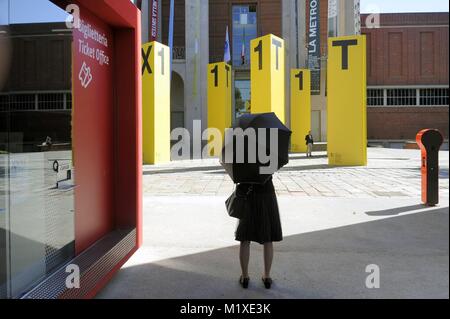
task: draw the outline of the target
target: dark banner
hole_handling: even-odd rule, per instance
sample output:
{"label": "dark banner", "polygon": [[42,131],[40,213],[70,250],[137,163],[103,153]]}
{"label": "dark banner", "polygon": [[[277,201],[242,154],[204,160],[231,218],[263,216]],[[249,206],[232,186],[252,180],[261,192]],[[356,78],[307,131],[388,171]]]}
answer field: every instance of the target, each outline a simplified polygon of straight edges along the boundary
{"label": "dark banner", "polygon": [[[366,314],[369,308],[372,317],[385,315],[387,311],[394,314],[404,315],[423,314],[430,309],[438,311],[447,309],[448,300],[402,300],[398,299],[392,300],[346,300],[313,300],[269,299],[261,300],[257,299],[245,300],[249,295],[236,289],[236,296],[243,299],[229,300],[204,300],[200,299],[192,300],[170,300],[166,299],[156,300],[101,300],[97,299],[88,301],[74,300],[59,300],[55,301],[43,300],[4,300],[0,300],[1,309],[11,308],[17,314],[23,313],[28,314],[30,309],[43,312],[48,311],[49,307],[58,311],[60,306],[63,312],[70,307],[72,313],[79,316],[102,311],[106,309],[113,311],[116,316],[123,317],[130,317],[130,309],[136,311],[143,310],[151,315],[160,314],[165,318],[186,319],[207,319],[268,318],[298,318],[310,311],[322,315],[348,315],[350,308],[354,314]],[[261,290],[260,296],[268,298],[275,297],[282,297],[281,292],[264,294]],[[279,291],[287,288],[281,287]],[[304,291],[309,291],[307,286]]]}
{"label": "dark banner", "polygon": [[158,0],[151,0],[150,3],[151,7],[150,8],[150,42],[155,41],[157,40],[158,32],[158,17],[159,5]]}
{"label": "dark banner", "polygon": [[311,94],[320,94],[320,57],[321,53],[320,46],[320,0],[309,0],[309,7],[308,48],[308,67],[311,71]]}

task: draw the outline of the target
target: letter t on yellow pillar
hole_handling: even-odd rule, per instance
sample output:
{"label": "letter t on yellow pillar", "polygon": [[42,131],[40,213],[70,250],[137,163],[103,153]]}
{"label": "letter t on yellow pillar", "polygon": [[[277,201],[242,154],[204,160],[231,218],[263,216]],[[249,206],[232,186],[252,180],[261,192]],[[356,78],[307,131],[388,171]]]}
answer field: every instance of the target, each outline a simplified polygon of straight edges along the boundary
{"label": "letter t on yellow pillar", "polygon": [[263,113],[274,112],[281,121],[285,124],[285,68],[284,43],[283,39],[277,37],[271,34],[251,40],[250,50],[251,58],[251,113]]}
{"label": "letter t on yellow pillar", "polygon": [[366,98],[366,40],[365,35],[359,36],[347,36],[328,39],[327,85],[328,95],[327,102],[328,120],[328,146],[329,164],[339,166],[367,166],[367,121]]}
{"label": "letter t on yellow pillar", "polygon": [[293,133],[291,140],[292,144],[290,149],[294,152],[306,152],[307,148],[305,138],[311,129],[311,72],[307,69],[292,69],[290,78],[291,88],[290,90],[291,94],[291,129]]}
{"label": "letter t on yellow pillar", "polygon": [[170,48],[157,42],[143,44],[142,53],[142,73],[143,117],[143,156],[144,164],[156,164],[170,161],[170,83],[171,79],[170,72]]}

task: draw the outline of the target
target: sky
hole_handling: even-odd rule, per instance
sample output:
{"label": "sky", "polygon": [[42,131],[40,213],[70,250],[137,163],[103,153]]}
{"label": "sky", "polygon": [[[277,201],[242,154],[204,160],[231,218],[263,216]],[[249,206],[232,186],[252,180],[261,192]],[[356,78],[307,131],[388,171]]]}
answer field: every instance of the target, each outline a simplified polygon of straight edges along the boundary
{"label": "sky", "polygon": [[[48,1],[49,0],[0,0],[0,25],[6,19],[5,15],[8,10],[6,10],[8,1],[10,1],[10,23],[50,22],[65,21],[66,15],[64,11]],[[384,13],[391,12],[449,12],[449,6],[448,0],[361,0],[361,11],[364,13],[373,12],[374,8],[378,8],[380,12]]]}
{"label": "sky", "polygon": [[378,12],[383,13],[410,12],[449,12],[449,4],[448,0],[361,0],[361,13],[372,13],[374,8],[379,8]]}
{"label": "sky", "polygon": [[[47,0],[10,0],[10,23],[27,23],[34,22],[32,23],[47,22],[54,22],[65,21],[67,16],[64,10],[61,9]],[[8,1],[6,0],[0,0],[0,1]]]}

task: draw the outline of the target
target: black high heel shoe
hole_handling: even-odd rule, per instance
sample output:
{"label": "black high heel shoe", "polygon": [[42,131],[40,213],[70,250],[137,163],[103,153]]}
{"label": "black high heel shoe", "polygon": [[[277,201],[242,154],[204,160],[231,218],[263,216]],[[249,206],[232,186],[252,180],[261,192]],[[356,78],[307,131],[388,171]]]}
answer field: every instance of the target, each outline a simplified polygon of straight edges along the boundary
{"label": "black high heel shoe", "polygon": [[266,289],[270,289],[272,284],[272,279],[270,278],[262,278],[262,280]]}
{"label": "black high heel shoe", "polygon": [[250,278],[246,277],[248,278],[243,278],[243,276],[241,276],[239,280],[240,285],[245,289],[247,289],[249,285],[249,282]]}

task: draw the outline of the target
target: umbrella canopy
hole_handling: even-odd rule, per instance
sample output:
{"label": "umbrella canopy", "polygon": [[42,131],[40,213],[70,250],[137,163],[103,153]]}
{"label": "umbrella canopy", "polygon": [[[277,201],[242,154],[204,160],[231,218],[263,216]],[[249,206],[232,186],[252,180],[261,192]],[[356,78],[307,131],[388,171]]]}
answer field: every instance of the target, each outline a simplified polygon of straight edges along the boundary
{"label": "umbrella canopy", "polygon": [[[263,113],[259,114],[247,114],[240,117],[237,123],[233,128],[233,138],[226,142],[222,150],[220,162],[232,179],[234,183],[240,183],[263,184],[269,179],[271,175],[289,162],[289,145],[292,132],[282,123],[274,113]],[[275,145],[270,143],[270,137],[271,129],[277,133],[275,143]],[[270,162],[268,158],[260,158],[259,153],[263,153],[270,157]],[[269,169],[269,167],[273,168],[268,171],[262,173],[261,168]],[[232,155],[227,158],[226,153],[232,151]],[[254,138],[248,136],[252,135],[251,131],[254,132]],[[243,140],[242,148],[238,147]],[[235,130],[239,128],[243,130]]]}

